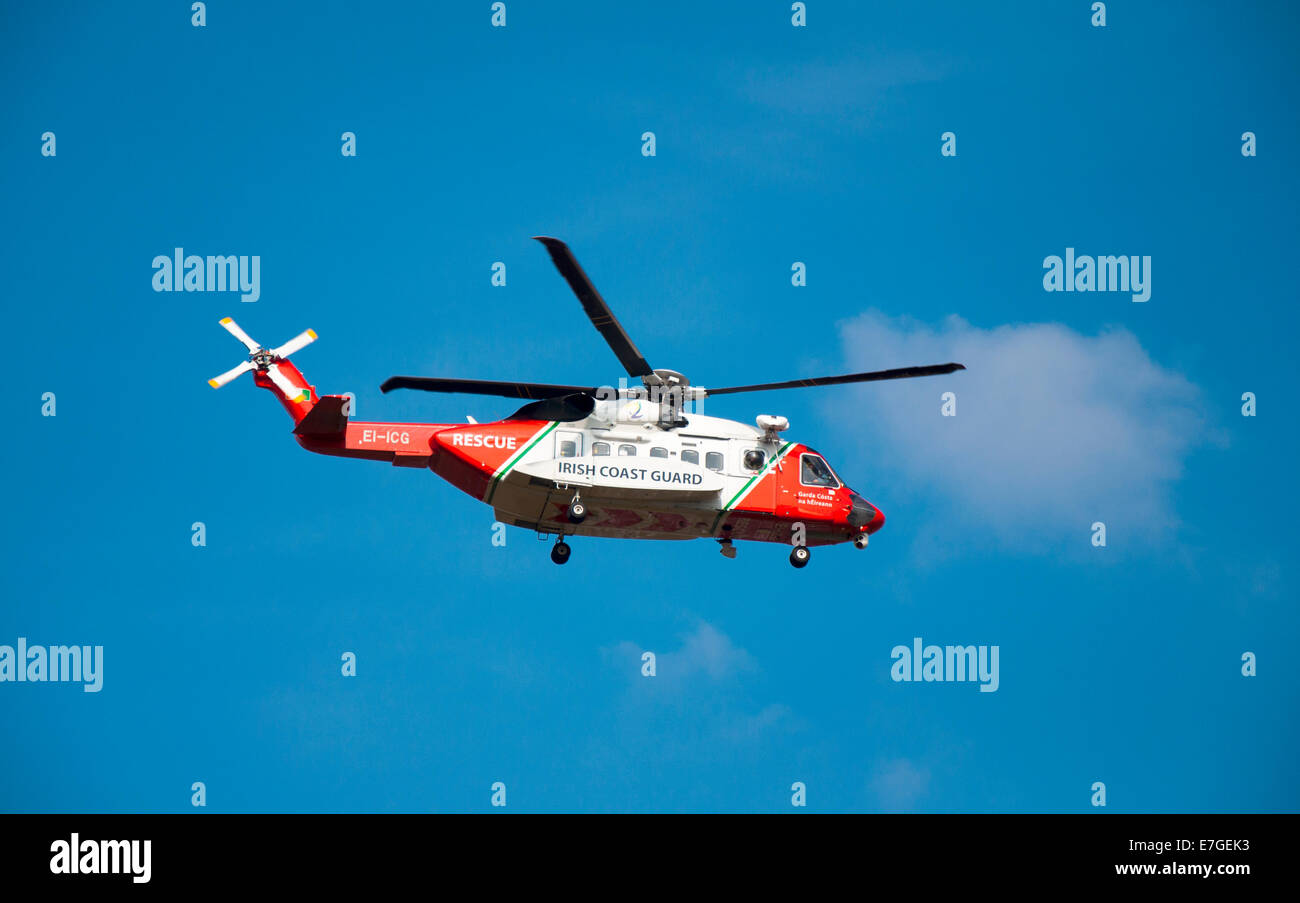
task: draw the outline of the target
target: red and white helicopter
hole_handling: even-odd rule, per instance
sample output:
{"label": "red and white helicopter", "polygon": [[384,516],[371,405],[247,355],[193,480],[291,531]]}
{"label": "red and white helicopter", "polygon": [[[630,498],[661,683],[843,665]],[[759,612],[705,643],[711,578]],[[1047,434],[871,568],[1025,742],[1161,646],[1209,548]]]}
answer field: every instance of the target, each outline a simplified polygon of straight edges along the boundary
{"label": "red and white helicopter", "polygon": [[565,537],[575,535],[638,539],[715,538],[725,556],[734,559],[736,539],[793,545],[790,561],[798,569],[808,564],[811,546],[850,542],[863,549],[885,520],[883,513],[845,485],[823,456],[808,446],[780,437],[789,424],[784,417],[759,415],[756,427],[694,412],[701,399],[726,394],[949,374],[965,367],[954,363],[724,388],[695,387],[678,371],[651,369],[563,241],[538,236],[598,330],[638,386],[600,387],[402,376],[385,380],[380,390],[407,389],[525,399],[528,403],[505,419],[492,423],[436,424],[350,421],[346,395],[319,395],[287,357],[318,338],[310,329],[277,348],[262,348],[228,317],[220,323],[250,350],[248,360],[208,382],[216,389],[251,370],[256,384],[273,392],[295,421],[294,433],[301,447],[320,454],[385,461],[397,466],[429,469],[463,491],[493,507],[498,521],[557,537],[550,556],[560,565],[572,554]]}

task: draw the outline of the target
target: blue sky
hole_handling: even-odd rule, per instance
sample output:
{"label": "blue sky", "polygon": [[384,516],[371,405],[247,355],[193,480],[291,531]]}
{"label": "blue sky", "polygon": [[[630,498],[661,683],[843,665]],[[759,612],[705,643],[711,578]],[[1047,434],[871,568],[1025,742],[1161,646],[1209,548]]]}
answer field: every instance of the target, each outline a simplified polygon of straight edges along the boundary
{"label": "blue sky", "polygon": [[[1291,405],[1298,226],[1296,12],[1287,4],[1110,3],[1105,29],[1089,26],[1089,3],[843,5],[813,0],[806,28],[791,28],[788,4],[509,3],[506,28],[489,27],[489,2],[395,5],[211,3],[202,29],[183,3],[6,5],[0,12],[5,97],[0,131],[9,365],[0,641],[104,646],[104,690],[94,695],[67,684],[1,684],[3,811],[190,811],[191,783],[206,783],[208,811],[488,811],[492,782],[506,782],[509,811],[789,811],[792,782],[807,784],[808,811],[1089,812],[1092,782],[1107,784],[1107,811],[1296,811],[1296,424]],[[532,234],[564,237],[650,361],[715,386],[959,359],[971,369],[937,380],[711,399],[707,413],[741,420],[777,412],[889,517],[869,549],[822,548],[797,572],[779,547],[744,545],[730,562],[712,544],[578,540],[564,569],[524,530],[493,548],[490,510],[427,473],[303,453],[280,406],[245,379],[215,394],[204,381],[242,358],[216,320],[231,314],[257,339],[275,345],[312,326],[322,338],[294,359],[321,392],[356,392],[359,419],[447,422],[505,416],[509,401],[377,391],[386,376],[403,373],[592,384],[617,380],[617,366]],[[192,253],[261,255],[261,298],[151,291],[151,259],[180,246]],[[1043,291],[1043,259],[1065,250],[1152,257],[1152,297]],[[893,682],[890,649],[919,635],[931,643],[998,645],[1001,685]],[[658,653],[658,677],[640,677],[641,651]],[[939,417],[942,391],[957,393],[957,417]],[[356,132],[357,157],[340,155],[341,132]],[[807,263],[807,286],[790,285],[791,262]],[[490,286],[492,262],[507,263],[507,286]],[[1092,522],[1107,523],[1107,547],[1091,546]],[[1240,416],[1245,391],[1257,393],[1258,417]],[[190,545],[192,522],[207,524],[207,547]],[[942,132],[957,134],[957,156],[940,156]],[[657,156],[641,156],[642,132],[656,132]],[[43,392],[57,394],[57,416],[40,416]],[[1240,154],[1245,130],[1257,133],[1258,156]],[[40,155],[42,132],[56,133],[57,156]],[[1245,651],[1258,656],[1258,677],[1241,676]],[[357,654],[357,677],[339,674],[346,651]]]}

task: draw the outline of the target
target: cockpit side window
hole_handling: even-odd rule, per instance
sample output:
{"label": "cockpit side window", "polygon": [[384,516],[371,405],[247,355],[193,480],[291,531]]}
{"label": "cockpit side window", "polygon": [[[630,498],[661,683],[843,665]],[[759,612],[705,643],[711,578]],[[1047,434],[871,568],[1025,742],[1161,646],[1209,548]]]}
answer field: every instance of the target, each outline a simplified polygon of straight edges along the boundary
{"label": "cockpit side window", "polygon": [[832,488],[836,488],[840,485],[823,458],[816,454],[804,453],[801,457],[801,465],[800,469],[801,481],[804,485]]}

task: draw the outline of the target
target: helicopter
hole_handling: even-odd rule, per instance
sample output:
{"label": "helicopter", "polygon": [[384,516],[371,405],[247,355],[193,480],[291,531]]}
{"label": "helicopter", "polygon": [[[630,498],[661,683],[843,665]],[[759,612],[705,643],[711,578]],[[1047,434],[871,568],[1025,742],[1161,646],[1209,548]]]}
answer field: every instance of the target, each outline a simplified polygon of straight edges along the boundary
{"label": "helicopter", "polygon": [[651,368],[563,240],[537,235],[587,315],[629,375],[617,386],[584,386],[418,376],[392,376],[379,387],[384,394],[399,389],[505,397],[526,401],[517,411],[497,422],[433,423],[353,422],[348,395],[319,395],[288,357],[318,338],[310,328],[277,348],[263,348],[227,316],[219,323],[249,350],[246,361],[208,381],[216,389],[251,370],[255,384],[272,392],[294,420],[293,434],[303,449],[319,454],[388,462],[395,466],[431,470],[455,487],[492,507],[498,522],[535,531],[543,539],[555,537],[550,559],[562,566],[573,553],[566,539],[575,536],[670,540],[708,538],[717,542],[724,557],[735,558],[737,540],[791,545],[790,564],[799,569],[809,564],[811,547],[851,542],[861,550],[884,524],[885,514],[848,486],[819,451],[780,435],[790,426],[785,416],[759,415],[753,426],[700,413],[703,399],[731,394],[932,376],[965,369],[961,363],[950,363],[720,388],[699,387],[678,371]]}

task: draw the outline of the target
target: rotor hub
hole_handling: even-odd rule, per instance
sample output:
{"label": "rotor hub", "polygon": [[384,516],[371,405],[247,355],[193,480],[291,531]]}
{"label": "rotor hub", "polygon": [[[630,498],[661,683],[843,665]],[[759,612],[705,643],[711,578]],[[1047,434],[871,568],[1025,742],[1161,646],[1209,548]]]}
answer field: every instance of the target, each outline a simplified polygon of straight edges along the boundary
{"label": "rotor hub", "polygon": [[690,386],[690,380],[680,372],[667,369],[656,369],[650,374],[642,378],[644,383],[647,387],[658,386],[664,388],[684,388]]}

